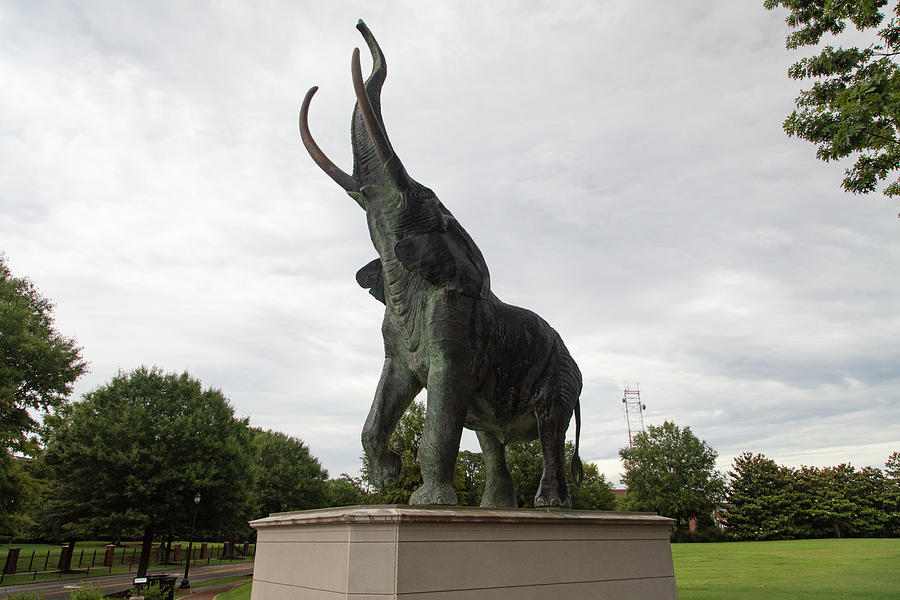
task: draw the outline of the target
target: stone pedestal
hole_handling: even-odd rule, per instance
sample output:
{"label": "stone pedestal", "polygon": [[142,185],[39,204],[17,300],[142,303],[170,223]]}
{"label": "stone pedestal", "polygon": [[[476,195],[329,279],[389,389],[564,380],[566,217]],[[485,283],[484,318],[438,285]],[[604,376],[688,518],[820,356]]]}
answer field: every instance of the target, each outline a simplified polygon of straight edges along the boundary
{"label": "stone pedestal", "polygon": [[644,513],[554,510],[488,509],[464,507],[364,506],[282,513],[251,522],[258,534],[251,600],[515,600],[676,599],[676,588],[668,534],[672,520]]}

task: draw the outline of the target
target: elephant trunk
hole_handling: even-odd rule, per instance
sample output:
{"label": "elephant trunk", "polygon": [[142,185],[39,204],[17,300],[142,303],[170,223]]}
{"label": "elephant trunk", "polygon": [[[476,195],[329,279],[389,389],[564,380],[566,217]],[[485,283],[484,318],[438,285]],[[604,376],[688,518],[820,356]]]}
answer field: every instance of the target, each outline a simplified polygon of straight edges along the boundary
{"label": "elephant trunk", "polygon": [[363,36],[369,48],[373,62],[372,72],[367,79],[363,82],[358,48],[354,50],[351,66],[355,94],[357,101],[353,114],[351,133],[354,161],[353,176],[364,185],[370,181],[379,181],[382,172],[387,172],[395,184],[402,189],[408,185],[409,178],[401,162],[393,150],[385,130],[381,113],[380,93],[386,76],[386,60],[377,42],[364,22],[360,20],[356,27]]}

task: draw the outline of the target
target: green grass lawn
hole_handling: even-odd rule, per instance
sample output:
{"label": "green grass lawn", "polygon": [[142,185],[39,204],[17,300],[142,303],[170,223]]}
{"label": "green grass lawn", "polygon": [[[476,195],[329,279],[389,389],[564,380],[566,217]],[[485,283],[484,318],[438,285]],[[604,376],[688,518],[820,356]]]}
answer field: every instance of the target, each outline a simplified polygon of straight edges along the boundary
{"label": "green grass lawn", "polygon": [[187,590],[182,590],[176,587],[175,596],[176,600],[184,596],[200,591],[205,587],[215,586],[234,581],[244,581],[250,584],[252,575],[243,575],[241,576],[235,576],[225,577],[218,579],[214,579],[196,583],[192,583],[190,588]]}
{"label": "green grass lawn", "polygon": [[251,591],[252,582],[248,582],[216,596],[216,600],[249,600]]}
{"label": "green grass lawn", "polygon": [[747,600],[752,599],[819,600],[838,599],[895,600],[900,598],[900,539],[824,539],[764,542],[672,544],[672,549],[679,600]]}
{"label": "green grass lawn", "polygon": [[[826,539],[766,542],[673,544],[672,549],[679,600],[748,600],[752,599],[817,600],[843,599],[890,600],[900,599],[900,539]],[[249,600],[250,582],[218,596],[218,600]],[[34,550],[46,552],[47,545],[23,546],[23,552]],[[84,542],[85,546],[102,548],[104,544]]]}

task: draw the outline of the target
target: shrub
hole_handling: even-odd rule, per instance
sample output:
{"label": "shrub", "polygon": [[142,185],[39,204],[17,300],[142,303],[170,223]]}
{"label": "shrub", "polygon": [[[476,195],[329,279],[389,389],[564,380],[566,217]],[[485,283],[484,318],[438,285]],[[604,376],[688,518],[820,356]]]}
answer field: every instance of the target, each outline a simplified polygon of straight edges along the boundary
{"label": "shrub", "polygon": [[670,532],[670,541],[675,543],[694,542],[719,542],[730,541],[733,539],[726,533],[715,526],[709,526],[693,531],[677,529]]}
{"label": "shrub", "polygon": [[70,593],[69,600],[103,600],[104,595],[100,588],[95,587],[88,585],[74,590]]}
{"label": "shrub", "polygon": [[[130,596],[133,597],[142,597],[146,600],[167,600],[168,596],[168,592],[162,589],[159,584],[152,584],[148,586],[144,586],[139,590],[136,588],[132,588]],[[80,600],[94,600],[92,599],[77,599]]]}
{"label": "shrub", "polygon": [[44,596],[39,592],[14,592],[8,595],[7,600],[44,600]]}

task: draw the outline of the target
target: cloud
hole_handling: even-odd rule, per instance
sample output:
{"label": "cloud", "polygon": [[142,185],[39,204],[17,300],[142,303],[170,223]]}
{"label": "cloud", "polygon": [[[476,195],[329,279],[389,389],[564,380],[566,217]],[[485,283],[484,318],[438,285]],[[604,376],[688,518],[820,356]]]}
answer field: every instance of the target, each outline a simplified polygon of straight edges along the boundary
{"label": "cloud", "polygon": [[674,419],[718,449],[724,465],[742,450],[766,453],[776,460],[873,464],[897,441],[899,286],[892,270],[900,258],[895,201],[878,196],[848,197],[839,190],[842,166],[817,162],[812,146],[785,138],[780,125],[800,87],[784,75],[795,57],[783,49],[784,17],[755,5],[653,2],[648,6],[575,2],[462,2],[452,4],[270,3],[187,4],[17,3],[0,8],[0,76],[12,92],[0,96],[0,244],[16,273],[29,275],[57,305],[58,326],[82,344],[93,371],[78,384],[80,394],[141,363],[190,372],[223,391],[255,425],[286,431],[305,440],[333,475],[359,468],[359,433],[381,369],[380,305],[354,284],[354,272],[374,256],[361,210],[308,160],[295,132],[300,98],[311,85],[321,86],[310,113],[312,132],[331,159],[349,171],[350,51],[362,43],[353,25],[364,16],[387,54],[389,75],[383,94],[385,122],[392,142],[412,175],[430,186],[478,242],[490,266],[494,290],[501,299],[536,310],[559,330],[585,374],[583,456],[613,470],[626,435],[620,399],[623,380],[640,380],[651,423]]}

